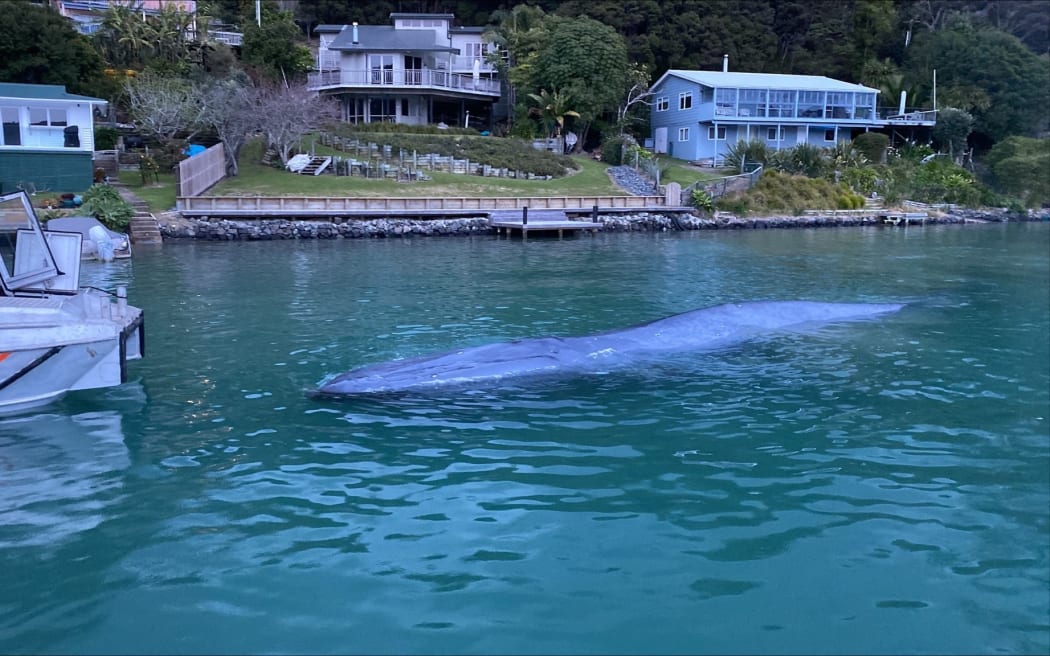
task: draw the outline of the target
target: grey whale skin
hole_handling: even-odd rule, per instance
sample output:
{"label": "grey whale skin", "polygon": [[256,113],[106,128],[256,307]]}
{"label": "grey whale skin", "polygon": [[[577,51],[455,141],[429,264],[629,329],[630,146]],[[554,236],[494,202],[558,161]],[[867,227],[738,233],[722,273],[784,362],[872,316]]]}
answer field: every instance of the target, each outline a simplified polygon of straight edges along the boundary
{"label": "grey whale skin", "polygon": [[726,304],[686,312],[628,328],[578,337],[542,337],[491,344],[366,366],[343,373],[322,384],[317,393],[321,395],[365,395],[417,391],[478,382],[496,382],[507,378],[569,372],[599,371],[650,356],[681,351],[716,349],[736,344],[761,334],[811,325],[868,319],[900,310],[904,304],[827,303],[804,301],[758,301]]}

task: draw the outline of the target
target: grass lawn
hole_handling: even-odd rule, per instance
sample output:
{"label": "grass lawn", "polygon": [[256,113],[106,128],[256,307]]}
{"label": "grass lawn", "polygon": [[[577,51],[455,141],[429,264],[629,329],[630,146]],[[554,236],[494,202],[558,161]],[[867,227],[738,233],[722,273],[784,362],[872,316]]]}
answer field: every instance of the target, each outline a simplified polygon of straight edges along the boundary
{"label": "grass lawn", "polygon": [[141,174],[137,171],[120,171],[119,176],[120,181],[126,185],[128,190],[147,203],[152,213],[168,211],[175,207],[176,194],[174,178],[174,174],[159,174],[159,183],[150,183],[143,186]]}
{"label": "grass lawn", "polygon": [[[252,142],[242,150],[238,177],[224,180],[203,195],[316,196],[401,197],[550,196],[626,195],[613,184],[606,173],[607,165],[585,158],[578,159],[582,169],[567,177],[545,181],[492,178],[437,172],[426,172],[433,180],[408,183],[401,183],[391,180],[367,179],[355,176],[301,176],[261,164],[262,142]],[[319,145],[314,150],[319,155],[338,154]]]}
{"label": "grass lawn", "polygon": [[[569,176],[550,180],[523,180],[500,178],[487,178],[439,172],[427,172],[433,180],[409,183],[349,176],[302,176],[261,164],[262,142],[257,140],[245,146],[241,153],[239,175],[224,180],[206,192],[206,196],[287,196],[432,197],[520,196],[524,197],[565,196],[602,196],[627,194],[613,184],[606,173],[608,166],[585,156],[578,158],[580,169]],[[139,171],[121,171],[120,179],[132,193],[148,203],[153,213],[171,210],[175,204],[174,175],[160,174],[160,183],[143,185]],[[674,158],[661,157],[661,164],[669,167],[661,182],[677,182],[685,187],[699,180],[719,177],[720,171],[703,171]],[[320,155],[344,155],[317,143],[314,151]]]}
{"label": "grass lawn", "polygon": [[662,175],[660,184],[667,184],[671,182],[677,182],[684,188],[698,181],[719,178],[729,174],[717,169],[702,170],[695,166],[690,165],[681,160],[675,159],[662,154],[658,159],[660,167],[669,167]]}

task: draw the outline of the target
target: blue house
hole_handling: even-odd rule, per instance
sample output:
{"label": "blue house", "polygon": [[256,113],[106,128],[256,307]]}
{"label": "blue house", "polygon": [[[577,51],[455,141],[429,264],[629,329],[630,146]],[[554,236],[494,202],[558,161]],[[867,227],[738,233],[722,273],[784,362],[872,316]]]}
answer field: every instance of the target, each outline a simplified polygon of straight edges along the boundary
{"label": "blue house", "polygon": [[803,143],[828,148],[866,131],[901,126],[933,126],[936,112],[905,112],[903,105],[890,116],[880,117],[877,111],[878,89],[820,76],[732,72],[702,71],[669,70],[653,85],[651,121],[655,150],[679,159],[716,164],[737,141],[761,140],[777,151]]}

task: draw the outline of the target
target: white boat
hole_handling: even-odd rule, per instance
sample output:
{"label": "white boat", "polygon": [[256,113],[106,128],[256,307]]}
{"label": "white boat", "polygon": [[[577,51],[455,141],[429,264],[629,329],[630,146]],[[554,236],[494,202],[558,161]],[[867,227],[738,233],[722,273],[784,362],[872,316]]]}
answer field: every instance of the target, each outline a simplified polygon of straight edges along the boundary
{"label": "white boat", "polygon": [[78,286],[83,236],[80,232],[43,231],[26,193],[21,192],[0,195],[0,413],[16,412],[48,403],[70,391],[115,386],[127,381],[127,361],[142,358],[144,351],[144,327],[142,310],[127,304],[125,288],[118,288],[115,293]]}
{"label": "white boat", "polygon": [[127,234],[116,232],[107,228],[94,217],[84,216],[71,216],[51,219],[44,226],[46,231],[79,232],[83,236],[81,254],[82,259],[97,259],[105,261],[130,258],[132,254],[130,238]]}

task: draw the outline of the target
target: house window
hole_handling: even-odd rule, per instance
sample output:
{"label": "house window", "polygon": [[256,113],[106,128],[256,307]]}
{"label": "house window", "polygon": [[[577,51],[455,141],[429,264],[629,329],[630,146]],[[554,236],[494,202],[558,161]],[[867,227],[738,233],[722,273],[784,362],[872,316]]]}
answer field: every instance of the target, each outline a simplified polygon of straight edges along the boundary
{"label": "house window", "polygon": [[346,102],[346,118],[347,122],[355,124],[366,122],[365,105],[365,100],[362,98],[349,98]]}
{"label": "house window", "polygon": [[712,141],[717,140],[726,140],[726,126],[718,127],[710,126],[708,132],[708,139]]}
{"label": "house window", "polygon": [[388,85],[393,84],[393,77],[394,59],[393,55],[370,55],[371,84],[384,84]]}
{"label": "house window", "polygon": [[657,111],[664,111],[668,110],[669,106],[669,97],[657,97],[655,105]]}
{"label": "house window", "polygon": [[734,88],[719,88],[715,90],[715,112],[716,116],[736,116],[736,109],[738,90]]}
{"label": "house window", "polygon": [[818,91],[802,91],[799,93],[798,106],[798,116],[801,118],[819,118],[823,116],[824,96],[824,92]]}
{"label": "house window", "polygon": [[30,125],[35,126],[44,126],[63,127],[67,125],[67,113],[65,109],[52,109],[33,107],[29,108]]}
{"label": "house window", "polygon": [[370,112],[370,122],[396,122],[396,101],[392,98],[374,98],[370,100],[369,114]]}
{"label": "house window", "polygon": [[679,110],[686,110],[692,107],[692,92],[684,92],[679,94]]}
{"label": "house window", "polygon": [[690,130],[688,127],[678,128],[678,141],[682,142],[689,141],[690,137]]}
{"label": "house window", "polygon": [[484,60],[488,52],[488,44],[480,42],[465,43],[464,55],[470,60],[477,59]]}
{"label": "house window", "polygon": [[0,132],[0,145],[14,146],[21,145],[18,109],[14,107],[2,107],[0,110],[0,123],[2,123],[2,132]]}
{"label": "house window", "polygon": [[827,129],[825,131],[824,140],[827,142],[835,142],[835,137],[836,129]]}
{"label": "house window", "polygon": [[784,127],[772,127],[768,129],[768,133],[767,140],[772,141],[780,141],[784,140],[785,136]]}
{"label": "house window", "polygon": [[741,89],[739,95],[738,115],[744,117],[761,117],[766,116],[767,91],[763,89]]}

